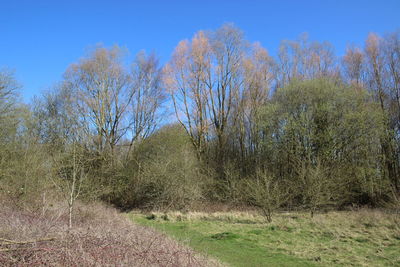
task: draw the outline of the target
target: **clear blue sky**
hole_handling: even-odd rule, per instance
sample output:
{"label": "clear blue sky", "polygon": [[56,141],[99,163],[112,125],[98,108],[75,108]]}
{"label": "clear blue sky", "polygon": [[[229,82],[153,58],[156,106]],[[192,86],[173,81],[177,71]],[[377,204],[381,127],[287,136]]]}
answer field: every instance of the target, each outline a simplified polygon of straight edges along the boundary
{"label": "clear blue sky", "polygon": [[109,46],[116,44],[127,47],[133,56],[141,49],[148,51],[155,51],[160,55],[162,63],[167,61],[177,43],[182,39],[189,38],[199,29],[215,29],[227,22],[232,22],[244,31],[248,40],[261,42],[272,54],[276,53],[279,43],[283,39],[294,39],[304,32],[308,32],[311,39],[332,42],[338,55],[342,55],[347,43],[362,45],[369,31],[382,34],[400,29],[400,0],[290,0],[275,1],[247,0],[198,0],[120,1],[50,0],[46,1],[38,0],[25,1],[17,0],[0,0],[0,66],[8,66],[15,70],[17,78],[23,85],[23,96],[26,102],[33,96],[61,79],[63,73],[68,66],[83,56],[89,47],[99,43]]}

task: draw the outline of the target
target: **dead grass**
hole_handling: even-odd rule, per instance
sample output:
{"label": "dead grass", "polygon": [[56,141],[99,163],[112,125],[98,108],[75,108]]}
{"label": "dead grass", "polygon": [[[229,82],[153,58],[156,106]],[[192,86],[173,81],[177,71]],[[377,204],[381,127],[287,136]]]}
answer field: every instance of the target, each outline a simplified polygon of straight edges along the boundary
{"label": "dead grass", "polygon": [[99,204],[84,205],[79,203],[76,210],[75,225],[71,231],[67,227],[68,216],[62,206],[55,204],[44,212],[33,212],[15,208],[6,203],[1,203],[3,205],[0,211],[0,266],[118,266],[203,266],[216,264],[196,254],[190,249],[181,245],[164,235],[152,229],[134,224],[115,210]]}

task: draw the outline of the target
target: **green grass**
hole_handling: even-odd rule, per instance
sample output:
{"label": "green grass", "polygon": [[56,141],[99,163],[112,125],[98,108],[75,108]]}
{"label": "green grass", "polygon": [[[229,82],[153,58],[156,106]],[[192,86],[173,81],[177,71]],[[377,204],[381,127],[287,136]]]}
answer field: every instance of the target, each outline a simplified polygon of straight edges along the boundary
{"label": "green grass", "polygon": [[281,214],[274,217],[274,221],[269,224],[265,223],[262,217],[249,213],[216,213],[212,214],[198,213],[181,214],[176,212],[167,214],[155,213],[148,215],[137,213],[130,213],[128,216],[137,223],[155,228],[162,231],[193,248],[199,252],[217,259],[221,262],[233,266],[332,266],[336,265],[375,266],[400,266],[400,220],[398,215],[388,215],[373,211],[362,211],[360,212],[335,212],[317,215],[312,219],[306,214]]}

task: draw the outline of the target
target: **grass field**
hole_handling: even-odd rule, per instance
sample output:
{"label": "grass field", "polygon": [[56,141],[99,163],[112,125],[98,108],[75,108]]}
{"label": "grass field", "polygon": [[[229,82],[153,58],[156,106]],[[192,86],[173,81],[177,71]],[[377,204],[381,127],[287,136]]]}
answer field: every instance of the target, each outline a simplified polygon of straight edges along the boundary
{"label": "grass field", "polygon": [[188,213],[184,214],[177,212],[144,214],[132,212],[127,215],[137,223],[155,228],[162,231],[202,253],[217,259],[222,263],[232,266],[344,266],[400,266],[400,214],[386,214],[380,211],[360,210],[361,211],[333,212],[325,214],[318,214],[311,218],[307,213],[282,213],[275,216],[272,223],[265,223],[263,218],[251,212],[199,213]]}

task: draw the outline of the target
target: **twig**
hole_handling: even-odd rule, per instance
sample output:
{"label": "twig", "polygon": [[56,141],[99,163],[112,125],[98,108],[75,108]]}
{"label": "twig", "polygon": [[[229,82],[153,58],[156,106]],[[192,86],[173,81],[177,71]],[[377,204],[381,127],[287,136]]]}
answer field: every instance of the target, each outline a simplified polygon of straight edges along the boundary
{"label": "twig", "polygon": [[15,241],[2,238],[0,238],[1,242],[2,241],[7,243],[0,243],[0,246],[16,244],[26,244],[39,242],[50,241],[56,240],[55,239],[54,237],[50,237],[48,238],[44,238],[35,240],[21,241]]}
{"label": "twig", "polygon": [[21,247],[23,248],[14,248],[0,249],[0,252],[8,252],[12,251],[25,250],[42,250],[47,251],[52,250],[54,249],[42,248],[38,247],[40,248],[25,247]]}

